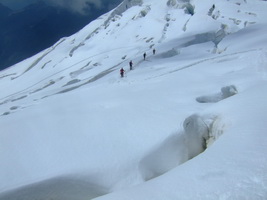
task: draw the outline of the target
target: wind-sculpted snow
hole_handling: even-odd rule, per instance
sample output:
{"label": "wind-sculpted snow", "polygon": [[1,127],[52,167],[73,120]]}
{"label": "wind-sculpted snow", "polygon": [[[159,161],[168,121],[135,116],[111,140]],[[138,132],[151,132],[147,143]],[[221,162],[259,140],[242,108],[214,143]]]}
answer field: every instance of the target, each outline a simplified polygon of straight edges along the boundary
{"label": "wind-sculpted snow", "polygon": [[218,120],[218,117],[212,114],[208,114],[201,116],[197,114],[193,114],[185,119],[183,123],[183,129],[181,132],[171,135],[159,145],[157,146],[147,155],[140,161],[139,168],[141,174],[144,180],[146,181],[159,176],[193,158],[203,152],[209,146],[214,142],[222,135],[224,130],[220,128],[220,133],[218,127],[223,127],[222,122]]}
{"label": "wind-sculpted snow", "polygon": [[[62,90],[59,92],[57,93],[63,93],[71,91],[76,89],[85,85],[93,82],[98,80],[99,79],[100,79],[105,76],[114,71],[114,67],[112,68],[111,68],[103,72],[102,72],[91,78],[87,81],[83,83],[76,86],[72,87]],[[69,82],[65,85],[63,86],[71,85],[75,83],[79,83],[80,81],[76,79],[76,81]]]}
{"label": "wind-sculpted snow", "polygon": [[217,116],[214,114],[207,113],[209,114],[198,115],[200,114],[194,114],[185,119],[184,123],[183,124],[185,135],[186,141],[186,145],[185,149],[187,149],[188,160],[198,155],[208,148],[209,147],[222,135],[225,130],[225,121],[224,123],[220,116]]}
{"label": "wind-sculpted snow", "polygon": [[[30,65],[21,75],[22,75],[30,70],[36,66],[42,59],[48,55],[59,45],[63,42],[64,42],[65,39],[60,40],[57,44],[56,44],[49,49],[45,52]],[[44,63],[44,66],[41,67],[44,68],[44,67],[48,62],[49,64],[49,60],[45,65]],[[15,78],[17,78],[16,76]]]}
{"label": "wind-sculpted snow", "polygon": [[168,0],[167,3],[168,6],[177,8],[181,9],[185,9],[184,10],[186,14],[194,15],[194,5],[192,5],[192,1],[190,0]]}
{"label": "wind-sculpted snow", "polygon": [[214,94],[210,95],[201,96],[196,98],[196,100],[200,103],[215,103],[222,100],[237,94],[238,92],[235,86],[231,85],[232,86],[228,86],[221,88],[221,92],[219,93]]}
{"label": "wind-sculpted snow", "polygon": [[200,116],[196,115],[191,115],[193,116],[190,116],[184,121],[183,125],[185,132],[186,137],[186,141],[188,148],[188,155],[190,159],[196,156],[205,150],[206,145],[206,141],[208,138],[209,131],[209,127],[208,126]]}
{"label": "wind-sculpted snow", "polygon": [[146,6],[143,10],[141,10],[137,18],[136,19],[144,17],[148,14],[151,9],[151,7],[150,6]]}

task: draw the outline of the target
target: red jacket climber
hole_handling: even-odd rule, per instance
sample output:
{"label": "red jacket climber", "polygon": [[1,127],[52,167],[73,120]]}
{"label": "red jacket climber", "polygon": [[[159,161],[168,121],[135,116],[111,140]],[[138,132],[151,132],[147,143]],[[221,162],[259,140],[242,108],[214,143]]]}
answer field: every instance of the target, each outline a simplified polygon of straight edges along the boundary
{"label": "red jacket climber", "polygon": [[120,72],[121,77],[124,77],[124,72],[126,71],[122,68],[121,67]]}

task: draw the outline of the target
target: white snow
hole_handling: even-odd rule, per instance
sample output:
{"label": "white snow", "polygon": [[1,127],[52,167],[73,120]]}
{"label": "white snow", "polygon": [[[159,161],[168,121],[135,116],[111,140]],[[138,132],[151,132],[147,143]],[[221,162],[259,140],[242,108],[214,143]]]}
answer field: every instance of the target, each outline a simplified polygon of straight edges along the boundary
{"label": "white snow", "polygon": [[[267,199],[267,115],[267,25],[267,2],[260,0],[220,0],[191,0],[186,1],[174,0],[125,0],[118,8],[102,16],[77,33],[67,38],[63,38],[52,47],[26,60],[0,72],[0,200],[52,200],[86,200],[90,199],[105,200],[167,200],[180,199],[263,200]],[[126,71],[125,78],[120,78],[119,71],[122,66]],[[132,59],[134,70],[130,71],[128,63]],[[147,60],[143,60],[143,52],[147,52]],[[152,54],[152,48],[156,48],[156,55]],[[188,10],[193,8],[194,13],[189,14]]]}

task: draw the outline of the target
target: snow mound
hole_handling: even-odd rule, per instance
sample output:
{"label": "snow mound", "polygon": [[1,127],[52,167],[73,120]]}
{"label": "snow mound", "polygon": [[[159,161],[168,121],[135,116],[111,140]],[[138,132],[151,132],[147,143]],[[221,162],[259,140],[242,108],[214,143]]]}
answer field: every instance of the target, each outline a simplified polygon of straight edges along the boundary
{"label": "snow mound", "polygon": [[155,178],[165,173],[179,165],[189,160],[203,152],[207,148],[216,140],[222,135],[225,126],[220,117],[213,114],[206,114],[204,115],[194,114],[184,119],[183,126],[184,130],[178,133],[171,135],[165,140],[157,146],[148,154],[140,161],[139,168],[140,173],[144,180],[145,181]]}
{"label": "snow mound", "polygon": [[231,86],[228,86],[221,88],[221,92],[219,93],[208,95],[201,96],[196,98],[196,101],[200,103],[215,103],[232,96],[238,93],[238,92],[235,86],[233,85],[229,85]]}
{"label": "snow mound", "polygon": [[185,120],[183,124],[185,135],[186,143],[186,147],[188,155],[188,159],[190,159],[200,154],[201,153],[223,134],[224,129],[225,125],[222,120],[221,117],[214,114],[206,114],[204,115],[194,114],[185,119]]}
{"label": "snow mound", "polygon": [[205,150],[206,140],[207,136],[208,138],[209,129],[207,125],[199,115],[195,114],[194,114],[185,119],[183,125],[186,137],[186,141],[188,148],[188,154],[189,158],[192,158],[196,156],[200,153],[204,151]]}

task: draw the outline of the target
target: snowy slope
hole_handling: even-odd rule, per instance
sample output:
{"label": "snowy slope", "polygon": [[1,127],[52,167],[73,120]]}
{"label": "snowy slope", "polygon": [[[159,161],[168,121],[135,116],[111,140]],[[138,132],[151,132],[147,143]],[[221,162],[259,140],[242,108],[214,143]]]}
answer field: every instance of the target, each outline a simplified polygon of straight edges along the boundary
{"label": "snowy slope", "polygon": [[[202,199],[267,199],[266,119],[267,79],[267,27],[267,2],[259,0],[236,0],[232,1],[196,0],[192,1],[164,0],[126,0],[113,11],[102,16],[71,37],[63,38],[52,47],[20,63],[0,72],[1,93],[0,98],[0,196],[0,200],[15,199],[25,200],[42,199],[76,200],[91,199]],[[119,70],[122,66],[126,71],[126,77],[120,79]],[[130,71],[127,64],[132,59],[134,64],[134,70]],[[143,52],[147,52],[147,59],[143,60]],[[156,55],[152,54],[152,48],[156,48]]]}

